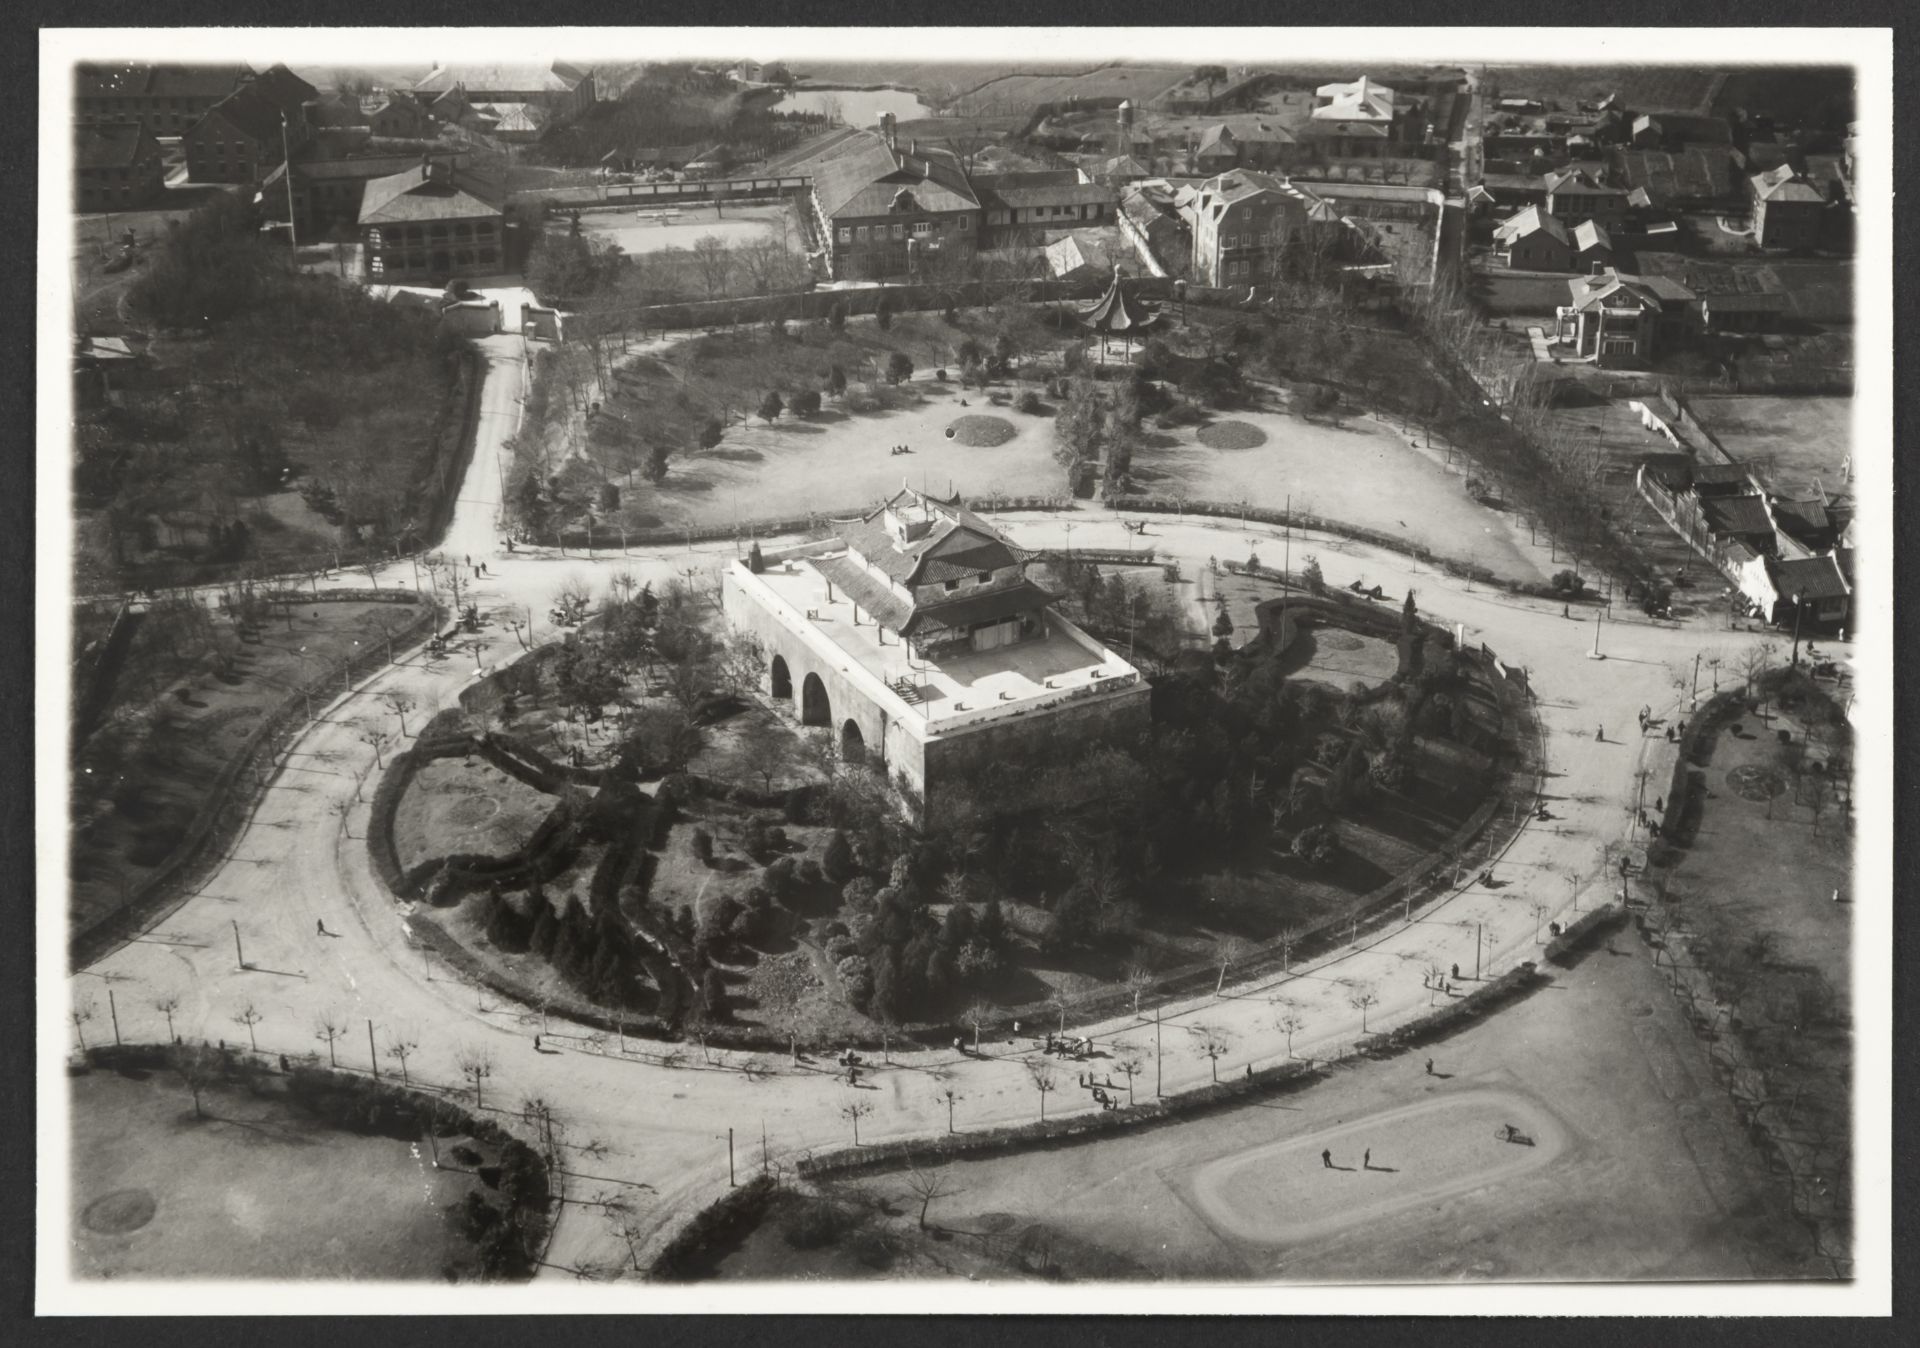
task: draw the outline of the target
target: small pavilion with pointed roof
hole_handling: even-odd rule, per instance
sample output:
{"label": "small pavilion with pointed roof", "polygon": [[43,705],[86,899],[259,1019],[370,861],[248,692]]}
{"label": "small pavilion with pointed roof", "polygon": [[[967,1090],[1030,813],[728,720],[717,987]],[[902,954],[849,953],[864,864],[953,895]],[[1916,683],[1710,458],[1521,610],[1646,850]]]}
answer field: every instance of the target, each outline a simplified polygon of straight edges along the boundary
{"label": "small pavilion with pointed roof", "polygon": [[1157,308],[1127,295],[1122,284],[1121,267],[1116,263],[1109,287],[1102,297],[1079,311],[1080,320],[1101,338],[1101,357],[1103,364],[1109,340],[1118,336],[1129,344],[1129,355],[1134,338],[1157,324],[1161,317]]}

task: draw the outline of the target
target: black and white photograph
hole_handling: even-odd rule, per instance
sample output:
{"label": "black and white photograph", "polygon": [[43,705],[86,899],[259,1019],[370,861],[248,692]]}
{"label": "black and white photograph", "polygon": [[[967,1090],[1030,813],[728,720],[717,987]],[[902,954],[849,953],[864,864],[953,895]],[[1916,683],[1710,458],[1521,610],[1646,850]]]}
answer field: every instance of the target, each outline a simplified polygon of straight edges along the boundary
{"label": "black and white photograph", "polygon": [[41,30],[37,485],[38,1310],[44,1314],[207,1312],[210,1287],[268,1313],[803,1309],[1300,1314],[1877,1314],[1891,1308],[1893,46],[1889,29],[45,29]]}

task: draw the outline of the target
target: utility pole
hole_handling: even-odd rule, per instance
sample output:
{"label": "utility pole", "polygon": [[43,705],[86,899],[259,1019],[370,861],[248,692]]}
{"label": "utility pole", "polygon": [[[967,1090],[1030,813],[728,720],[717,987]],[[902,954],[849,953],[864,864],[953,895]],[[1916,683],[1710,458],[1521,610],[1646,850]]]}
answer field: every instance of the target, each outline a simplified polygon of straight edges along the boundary
{"label": "utility pole", "polygon": [[1701,652],[1696,652],[1693,672],[1691,696],[1691,701],[1696,705],[1698,700],[1698,675],[1701,659]]}
{"label": "utility pole", "polygon": [[1475,980],[1479,980],[1481,976],[1481,951],[1483,924],[1476,923],[1475,973]]}
{"label": "utility pole", "polygon": [[236,952],[236,960],[238,967],[244,970],[246,966],[243,954],[240,934],[238,929],[237,920],[230,919],[233,930]]}
{"label": "utility pole", "polygon": [[295,217],[293,186],[293,175],[288,144],[286,113],[282,112],[280,117],[283,147],[283,160],[282,169],[286,182],[289,218],[290,264],[297,273],[298,267],[297,238],[297,228]]}
{"label": "utility pole", "polygon": [[1600,627],[1602,615],[1601,611],[1596,610],[1595,621],[1595,631],[1593,647],[1589,654],[1589,658],[1602,658],[1599,648],[1600,640]]}
{"label": "utility pole", "polygon": [[121,1038],[117,1018],[117,1009],[115,1002],[113,990],[109,987],[107,992],[116,1048],[121,1046]]}
{"label": "utility pole", "polygon": [[734,1129],[729,1127],[727,1137],[728,1142],[729,1174],[730,1187],[737,1186],[737,1177],[735,1167],[734,1134]]}
{"label": "utility pole", "polygon": [[1161,1008],[1155,1007],[1155,1014],[1156,1094],[1156,1098],[1160,1098],[1162,1094],[1162,1063],[1161,1040]]}

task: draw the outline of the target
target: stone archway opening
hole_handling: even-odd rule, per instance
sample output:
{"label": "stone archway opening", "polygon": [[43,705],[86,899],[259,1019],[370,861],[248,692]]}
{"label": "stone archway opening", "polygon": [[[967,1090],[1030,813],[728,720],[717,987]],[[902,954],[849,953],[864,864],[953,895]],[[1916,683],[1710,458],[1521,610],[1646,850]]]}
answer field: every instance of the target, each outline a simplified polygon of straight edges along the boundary
{"label": "stone archway opening", "polygon": [[840,737],[840,754],[843,761],[850,765],[863,765],[866,760],[866,750],[863,733],[858,725],[853,719],[849,718],[843,724]]}
{"label": "stone archway opening", "polygon": [[793,696],[793,689],[790,670],[783,657],[776,654],[772,659],[770,669],[770,694],[774,699],[791,700]]}
{"label": "stone archway opening", "polygon": [[830,726],[832,722],[831,706],[824,685],[817,674],[809,673],[805,678],[802,687],[802,724],[810,726]]}

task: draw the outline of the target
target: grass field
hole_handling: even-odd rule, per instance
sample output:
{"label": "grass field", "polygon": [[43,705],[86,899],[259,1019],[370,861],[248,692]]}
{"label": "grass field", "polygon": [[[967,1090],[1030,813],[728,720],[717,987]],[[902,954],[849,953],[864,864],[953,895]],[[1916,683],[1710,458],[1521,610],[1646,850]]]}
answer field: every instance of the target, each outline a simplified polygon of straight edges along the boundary
{"label": "grass field", "polygon": [[1851,494],[1842,477],[1842,466],[1852,449],[1853,399],[1829,397],[1773,397],[1741,395],[1737,396],[1697,396],[1688,400],[1697,417],[1731,454],[1756,466],[1780,492],[1811,494],[1817,480],[1831,493]]}
{"label": "grass field", "polygon": [[[1538,993],[1417,1054],[1351,1065],[1302,1092],[1113,1139],[939,1167],[950,1192],[930,1206],[928,1233],[916,1230],[919,1206],[902,1173],[830,1182],[823,1192],[869,1214],[862,1234],[817,1252],[794,1248],[771,1221],[718,1254],[714,1276],[734,1281],[818,1277],[1032,1277],[1044,1248],[1060,1276],[1331,1282],[1745,1278],[1821,1276],[1662,978],[1631,938],[1619,939],[1617,956],[1599,949]],[[1537,1130],[1536,1149],[1493,1140],[1493,1128],[1506,1121]],[[1275,1245],[1269,1237],[1312,1215],[1322,1227],[1310,1241]],[[1370,1147],[1375,1170],[1322,1171],[1319,1150],[1354,1168]],[[1435,1058],[1437,1076],[1423,1075],[1425,1055]],[[970,1127],[963,1101],[956,1126]]]}
{"label": "grass field", "polygon": [[205,1119],[196,1118],[189,1094],[171,1073],[94,1071],[72,1082],[71,1270],[80,1279],[438,1279],[449,1269],[471,1271],[476,1263],[466,1240],[447,1219],[446,1206],[483,1187],[471,1174],[432,1167],[419,1144],[337,1131],[283,1100],[223,1087],[205,1093]]}
{"label": "grass field", "polygon": [[469,761],[451,757],[433,760],[416,772],[397,808],[394,821],[395,846],[402,865],[409,868],[430,859],[458,853],[501,856],[523,846],[558,801],[476,757]]}
{"label": "grass field", "polygon": [[955,100],[952,106],[962,113],[996,113],[1063,101],[1070,98],[1127,98],[1143,105],[1190,77],[1192,67],[1111,66],[1075,74],[1010,74],[981,84]]}
{"label": "grass field", "polygon": [[[171,857],[216,780],[257,726],[283,705],[300,698],[297,687],[320,676],[364,642],[378,641],[382,623],[397,630],[415,617],[410,604],[332,602],[293,608],[290,621],[276,613],[252,641],[231,637],[225,618],[211,618],[207,628],[184,610],[154,609],[141,622],[97,730],[78,751],[71,807],[73,830],[70,915],[79,928],[116,909]],[[232,655],[232,673],[222,677],[215,653],[197,646],[203,632]],[[315,696],[316,708],[340,688],[336,677],[328,691]]]}

